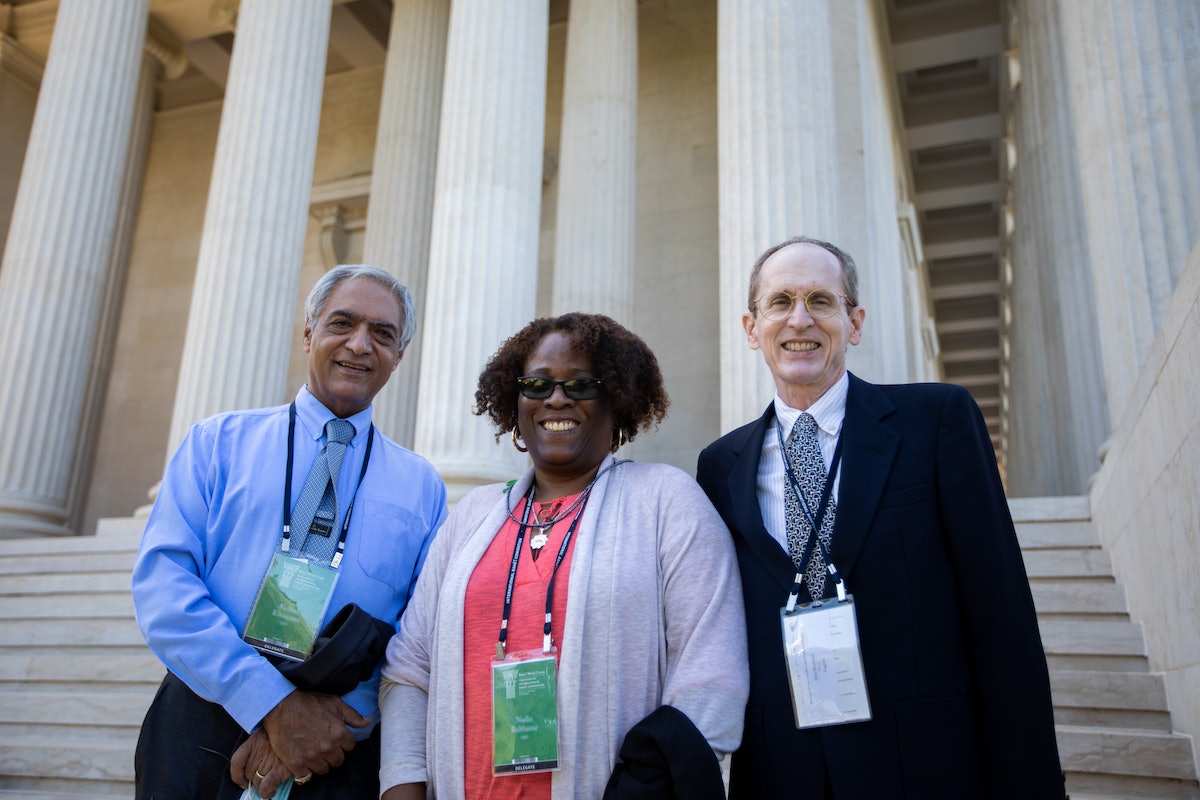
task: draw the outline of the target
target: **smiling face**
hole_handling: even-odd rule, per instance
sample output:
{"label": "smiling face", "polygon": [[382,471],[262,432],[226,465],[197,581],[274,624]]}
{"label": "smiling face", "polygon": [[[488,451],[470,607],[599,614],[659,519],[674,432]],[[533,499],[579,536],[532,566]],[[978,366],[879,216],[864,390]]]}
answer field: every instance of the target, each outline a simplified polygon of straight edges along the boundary
{"label": "smiling face", "polygon": [[345,418],[368,407],[399,364],[402,354],[398,349],[398,338],[401,326],[400,305],[391,291],[373,280],[366,278],[350,278],[335,286],[317,317],[306,321],[303,340],[305,352],[309,354],[308,388],[314,396],[339,417]]}
{"label": "smiling face", "polygon": [[[519,430],[533,460],[538,488],[536,497],[539,501],[573,493],[584,488],[610,449],[615,425],[610,404],[602,389],[598,397],[591,400],[574,400],[567,397],[561,386],[557,386],[548,398],[534,400],[519,395],[517,405]],[[597,377],[592,360],[585,355],[572,352],[572,339],[567,332],[553,331],[543,337],[525,362],[522,375],[547,377],[556,380],[584,377]]]}
{"label": "smiling face", "polygon": [[[774,378],[779,395],[791,407],[804,410],[823,395],[845,372],[847,346],[860,344],[865,311],[862,307],[847,308],[843,301],[837,313],[828,318],[813,318],[802,301],[797,301],[791,313],[782,320],[768,320],[759,313],[748,312],[743,315],[743,324],[751,348],[762,351],[764,359]],[[834,255],[818,245],[802,243],[785,246],[763,263],[756,290],[759,297],[772,291],[803,296],[815,289],[830,289],[839,293],[845,292],[840,265]]]}

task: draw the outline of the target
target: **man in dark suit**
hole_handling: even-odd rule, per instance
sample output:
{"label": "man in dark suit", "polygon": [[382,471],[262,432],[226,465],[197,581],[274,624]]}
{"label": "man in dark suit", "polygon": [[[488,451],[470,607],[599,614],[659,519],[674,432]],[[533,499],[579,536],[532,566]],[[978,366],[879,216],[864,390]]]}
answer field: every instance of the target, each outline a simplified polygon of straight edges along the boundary
{"label": "man in dark suit", "polygon": [[[832,244],[799,236],[767,250],[753,268],[744,326],[750,347],[761,351],[776,383],[776,398],[760,418],[724,436],[700,453],[697,478],[733,533],[741,571],[747,616],[751,681],[742,745],[732,758],[730,800],[773,798],[864,800],[919,798],[1028,800],[1065,797],[1054,731],[1048,675],[1029,586],[986,427],[977,406],[963,388],[944,384],[872,385],[845,371],[846,350],[861,341],[865,311],[859,304],[854,260]],[[801,573],[800,602],[835,604],[838,575],[853,599],[870,720],[797,728],[779,614]],[[803,459],[807,425],[810,456]]]}

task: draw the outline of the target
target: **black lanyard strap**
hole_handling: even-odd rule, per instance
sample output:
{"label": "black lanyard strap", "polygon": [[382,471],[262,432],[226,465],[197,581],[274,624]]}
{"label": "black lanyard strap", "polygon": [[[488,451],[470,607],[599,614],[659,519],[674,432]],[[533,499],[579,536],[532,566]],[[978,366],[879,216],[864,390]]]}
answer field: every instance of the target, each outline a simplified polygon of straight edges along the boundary
{"label": "black lanyard strap", "polygon": [[[503,658],[506,646],[507,630],[511,612],[517,570],[533,503],[534,485],[531,483],[520,522],[506,586],[500,631],[496,649],[498,658]],[[551,648],[551,631],[553,588],[558,569],[565,558],[570,543],[582,516],[591,487],[589,486],[578,504],[578,508],[558,550],[547,589],[543,635],[543,652],[549,653]]]}
{"label": "black lanyard strap", "polygon": [[830,467],[827,472],[827,478],[819,502],[816,514],[812,514],[806,498],[793,470],[787,452],[781,425],[775,425],[776,429],[786,476],[802,510],[812,528],[812,532],[802,552],[797,574],[791,593],[793,598],[798,595],[803,577],[806,573],[814,548],[820,548],[831,576],[840,581],[830,553],[819,535],[820,527],[828,508],[832,493],[832,488],[840,466],[843,438],[841,431],[839,434]]}
{"label": "black lanyard strap", "polygon": [[[290,544],[291,491],[293,474],[294,450],[294,433],[296,421],[296,405],[294,400],[289,407],[289,419],[287,457],[283,503],[283,530],[280,549],[285,553],[289,552]],[[339,567],[344,555],[346,539],[356,496],[367,471],[372,451],[375,429],[373,423],[370,428],[364,454],[363,462],[354,491],[346,510],[335,554],[330,565],[334,570]]]}

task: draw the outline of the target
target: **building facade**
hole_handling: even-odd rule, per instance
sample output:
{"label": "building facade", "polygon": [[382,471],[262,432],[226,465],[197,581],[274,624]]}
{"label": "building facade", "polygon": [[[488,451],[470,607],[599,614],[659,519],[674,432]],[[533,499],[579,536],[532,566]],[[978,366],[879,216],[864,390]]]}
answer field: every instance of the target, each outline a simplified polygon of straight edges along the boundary
{"label": "building facade", "polygon": [[759,356],[747,348],[740,322],[750,264],[765,246],[800,232],[842,244],[859,261],[866,329],[849,367],[872,382],[944,380],[967,385],[985,412],[1012,497],[1084,495],[1145,629],[1154,667],[1166,673],[1179,728],[1200,735],[1200,500],[1200,407],[1192,389],[1200,374],[1200,5],[1189,0],[261,0],[0,0],[0,472],[0,537],[88,535],[102,518],[130,516],[149,502],[165,463],[192,422],[219,411],[284,403],[304,380],[302,294],[332,264],[370,262],[401,276],[417,297],[421,331],[377,405],[376,424],[435,463],[453,492],[517,475],[522,457],[471,413],[476,374],[501,341],[533,317],[575,310],[606,312],[642,335],[659,357],[673,402],[668,420],[629,454],[693,470],[699,448],[762,411],[774,390]]}

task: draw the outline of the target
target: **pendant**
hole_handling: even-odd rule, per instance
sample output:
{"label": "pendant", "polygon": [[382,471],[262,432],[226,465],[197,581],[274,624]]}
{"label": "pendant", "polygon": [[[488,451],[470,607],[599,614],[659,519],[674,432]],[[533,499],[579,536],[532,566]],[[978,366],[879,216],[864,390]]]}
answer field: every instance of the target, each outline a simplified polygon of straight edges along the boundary
{"label": "pendant", "polygon": [[530,546],[531,550],[535,555],[544,547],[548,540],[547,528],[542,528],[530,538]]}

